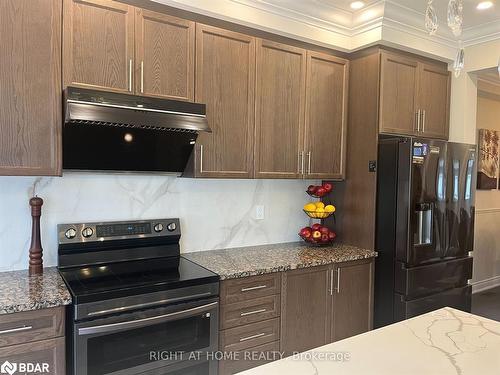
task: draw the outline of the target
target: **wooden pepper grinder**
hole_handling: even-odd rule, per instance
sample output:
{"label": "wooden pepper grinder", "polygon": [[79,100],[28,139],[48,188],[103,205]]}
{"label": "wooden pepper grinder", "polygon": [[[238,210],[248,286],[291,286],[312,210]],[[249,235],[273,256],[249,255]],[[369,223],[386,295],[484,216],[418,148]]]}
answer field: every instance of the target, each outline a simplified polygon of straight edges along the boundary
{"label": "wooden pepper grinder", "polygon": [[32,225],[32,232],[31,245],[29,251],[29,275],[35,275],[43,273],[43,258],[42,260],[43,252],[41,241],[40,226],[41,208],[43,204],[43,199],[36,196],[30,199],[29,203],[31,207]]}

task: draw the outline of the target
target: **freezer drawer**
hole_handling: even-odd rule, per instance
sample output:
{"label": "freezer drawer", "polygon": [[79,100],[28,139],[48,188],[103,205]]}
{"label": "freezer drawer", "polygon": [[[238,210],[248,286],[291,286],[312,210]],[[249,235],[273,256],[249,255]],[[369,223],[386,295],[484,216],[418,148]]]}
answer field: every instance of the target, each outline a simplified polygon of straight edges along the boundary
{"label": "freezer drawer", "polygon": [[395,267],[395,292],[404,296],[406,300],[413,299],[441,292],[450,289],[467,285],[468,280],[472,278],[472,269],[473,257],[457,259],[448,261],[444,261],[423,266],[413,267],[407,268],[404,263],[396,262]]}
{"label": "freezer drawer", "polygon": [[395,294],[394,307],[394,320],[399,321],[403,320],[432,311],[444,307],[450,307],[465,311],[470,312],[471,308],[471,295],[472,287],[469,285],[459,288],[455,288],[447,291],[422,298],[406,301],[403,295]]}

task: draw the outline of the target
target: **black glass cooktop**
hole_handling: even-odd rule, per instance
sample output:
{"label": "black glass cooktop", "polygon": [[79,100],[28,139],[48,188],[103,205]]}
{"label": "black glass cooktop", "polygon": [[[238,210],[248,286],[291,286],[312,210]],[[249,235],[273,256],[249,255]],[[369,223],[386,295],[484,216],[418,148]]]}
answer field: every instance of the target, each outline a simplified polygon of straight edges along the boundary
{"label": "black glass cooktop", "polygon": [[75,303],[82,303],[166,290],[215,282],[219,280],[218,275],[182,257],[171,257],[167,258],[161,258],[131,261],[88,266],[67,268],[59,270],[71,293]]}

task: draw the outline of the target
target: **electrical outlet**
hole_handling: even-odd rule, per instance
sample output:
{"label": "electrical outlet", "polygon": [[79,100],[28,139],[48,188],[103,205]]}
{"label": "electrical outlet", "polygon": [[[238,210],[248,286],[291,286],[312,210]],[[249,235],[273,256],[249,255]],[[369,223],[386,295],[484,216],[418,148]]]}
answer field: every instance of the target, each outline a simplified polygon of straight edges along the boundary
{"label": "electrical outlet", "polygon": [[255,208],[255,219],[258,220],[264,220],[265,218],[265,206],[263,205],[257,205]]}

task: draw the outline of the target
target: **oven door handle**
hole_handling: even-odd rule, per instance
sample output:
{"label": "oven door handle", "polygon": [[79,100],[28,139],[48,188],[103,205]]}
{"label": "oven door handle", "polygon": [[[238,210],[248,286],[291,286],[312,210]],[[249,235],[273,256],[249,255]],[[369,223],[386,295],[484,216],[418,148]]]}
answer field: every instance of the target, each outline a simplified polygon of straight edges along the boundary
{"label": "oven door handle", "polygon": [[141,319],[129,321],[108,324],[96,326],[79,328],[77,334],[81,336],[86,335],[115,332],[128,329],[139,328],[162,322],[194,315],[215,308],[218,304],[218,302],[213,302],[208,304],[176,312]]}

